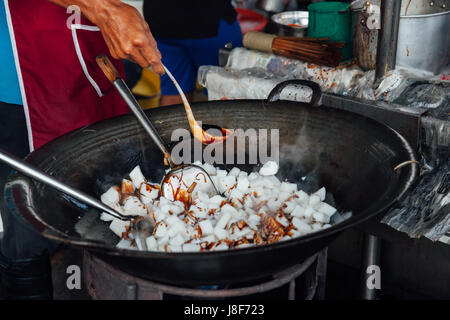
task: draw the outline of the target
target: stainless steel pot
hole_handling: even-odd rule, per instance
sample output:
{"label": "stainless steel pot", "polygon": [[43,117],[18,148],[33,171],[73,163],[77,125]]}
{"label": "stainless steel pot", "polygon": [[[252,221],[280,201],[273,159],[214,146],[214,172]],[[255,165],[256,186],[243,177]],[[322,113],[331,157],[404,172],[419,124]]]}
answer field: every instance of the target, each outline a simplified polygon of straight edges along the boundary
{"label": "stainless steel pot", "polygon": [[[276,14],[272,16],[272,20],[275,26],[275,33],[280,36],[288,36],[305,37],[307,33],[308,23],[308,11],[290,11]],[[298,25],[300,26],[294,26],[293,24]]]}
{"label": "stainless steel pot", "polygon": [[398,37],[396,65],[402,67],[424,71],[434,74],[439,74],[444,67],[449,63],[450,57],[450,10],[446,12],[408,16],[402,16],[400,20]]}
{"label": "stainless steel pot", "polygon": [[[450,38],[448,33],[450,22],[449,0],[403,0],[399,28],[397,51],[397,66],[412,69],[417,69],[437,75],[449,61]],[[375,69],[378,38],[378,30],[372,27],[374,15],[367,10],[370,5],[380,7],[381,0],[372,0],[370,1],[353,1],[352,7],[354,14],[353,54],[358,65],[364,70]]]}

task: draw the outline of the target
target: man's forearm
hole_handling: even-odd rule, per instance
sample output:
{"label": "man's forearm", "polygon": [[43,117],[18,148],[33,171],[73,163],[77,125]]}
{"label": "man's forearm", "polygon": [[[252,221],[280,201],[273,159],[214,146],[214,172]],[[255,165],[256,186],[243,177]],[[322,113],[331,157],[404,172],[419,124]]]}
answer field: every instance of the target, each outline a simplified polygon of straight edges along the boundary
{"label": "man's forearm", "polygon": [[164,69],[161,62],[161,56],[154,38],[147,23],[140,13],[133,7],[124,3],[119,0],[47,0],[63,7],[74,5],[79,7],[82,14],[92,23],[98,26],[109,49],[112,56],[117,59],[127,59],[135,61],[143,68],[152,66],[154,71],[160,74],[164,74]]}
{"label": "man's forearm", "polygon": [[77,5],[80,9],[82,14],[89,20],[96,25],[99,15],[108,15],[110,11],[110,8],[117,8],[124,4],[119,0],[47,0],[56,4],[66,8],[72,5]]}

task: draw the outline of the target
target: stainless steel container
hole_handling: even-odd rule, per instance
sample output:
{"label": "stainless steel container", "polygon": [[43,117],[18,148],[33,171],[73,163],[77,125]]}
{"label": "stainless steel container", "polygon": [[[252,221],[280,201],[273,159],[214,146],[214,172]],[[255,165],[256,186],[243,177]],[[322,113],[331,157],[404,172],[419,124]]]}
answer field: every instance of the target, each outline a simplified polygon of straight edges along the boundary
{"label": "stainless steel container", "polygon": [[[449,62],[450,37],[449,33],[450,23],[449,0],[403,0],[402,5],[398,37],[396,65],[400,67],[419,70],[435,74],[439,73]],[[353,8],[355,12],[354,19],[353,52],[356,63],[364,70],[375,69],[379,29],[369,27],[373,25],[370,20],[377,16],[367,11],[369,5],[380,7],[380,0],[372,0],[370,1],[355,1]]]}
{"label": "stainless steel container", "polygon": [[275,33],[280,36],[290,36],[305,37],[307,33],[308,21],[308,11],[291,11],[287,12],[284,12],[273,15],[272,18],[275,28]]}
{"label": "stainless steel container", "polygon": [[429,72],[433,74],[439,74],[445,66],[450,62],[450,11],[439,13],[418,15],[406,16],[402,16],[400,20],[397,50],[397,66]]}

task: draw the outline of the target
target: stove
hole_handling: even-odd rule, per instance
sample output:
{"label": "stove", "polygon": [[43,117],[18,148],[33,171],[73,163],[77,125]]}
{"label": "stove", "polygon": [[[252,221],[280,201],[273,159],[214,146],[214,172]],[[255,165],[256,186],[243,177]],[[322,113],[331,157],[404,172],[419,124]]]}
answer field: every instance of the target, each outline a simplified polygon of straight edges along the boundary
{"label": "stove", "polygon": [[136,277],[120,270],[109,264],[87,251],[84,251],[83,264],[85,287],[92,298],[98,300],[158,300],[201,299],[218,299],[222,300],[236,298],[244,298],[300,300],[324,299],[327,262],[327,248],[313,255],[301,263],[261,280],[237,284],[223,284],[194,287],[182,287],[151,281]]}

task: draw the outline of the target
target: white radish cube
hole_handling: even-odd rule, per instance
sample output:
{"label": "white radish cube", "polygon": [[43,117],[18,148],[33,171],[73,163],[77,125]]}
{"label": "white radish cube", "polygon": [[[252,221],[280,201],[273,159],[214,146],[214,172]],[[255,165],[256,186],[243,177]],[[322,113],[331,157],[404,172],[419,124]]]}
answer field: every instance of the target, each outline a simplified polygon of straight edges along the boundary
{"label": "white radish cube", "polygon": [[217,172],[217,169],[212,165],[208,163],[204,163],[202,166],[204,170],[208,173],[208,175],[212,176],[216,176]]}
{"label": "white radish cube", "polygon": [[138,165],[131,171],[129,175],[132,182],[136,189],[138,189],[141,185],[142,183],[146,182],[146,180],[143,174],[139,165]]}
{"label": "white radish cube", "polygon": [[235,167],[231,169],[229,173],[228,171],[228,175],[238,177],[239,174],[241,170],[239,168]]}
{"label": "white radish cube", "polygon": [[305,210],[303,217],[307,220],[311,220],[312,215],[316,212],[313,208],[309,207]]}
{"label": "white radish cube", "polygon": [[165,205],[167,205],[171,203],[171,201],[170,201],[166,198],[162,196],[159,198],[159,202],[156,204],[161,207]]}
{"label": "white radish cube", "polygon": [[157,251],[158,247],[158,244],[156,238],[153,236],[149,236],[151,237],[147,237],[146,240],[147,249],[150,251]]}
{"label": "white radish cube", "polygon": [[272,212],[276,212],[281,206],[282,205],[281,201],[271,200],[269,200],[266,205],[267,205],[268,209]]}
{"label": "white radish cube", "polygon": [[302,190],[300,190],[295,193],[295,195],[299,198],[296,198],[296,201],[300,204],[304,205],[304,206],[309,204],[309,195],[305,192]]}
{"label": "white radish cube", "polygon": [[216,188],[217,190],[219,187],[219,177],[217,176],[210,176],[211,180],[211,181]]}
{"label": "white radish cube", "polygon": [[248,212],[247,210],[253,210],[252,208],[254,207],[256,203],[255,202],[251,196],[247,195],[248,196],[244,196],[243,202],[244,206],[244,210],[246,210]]}
{"label": "white radish cube", "polygon": [[169,204],[163,204],[165,205],[160,205],[159,207],[161,212],[167,216],[171,216],[170,215],[169,211],[171,210],[171,205]]}
{"label": "white radish cube", "polygon": [[321,200],[319,196],[315,194],[312,194],[309,199],[309,206],[315,209],[316,209],[320,206]]}
{"label": "white radish cube", "polygon": [[248,173],[244,171],[240,171],[238,177],[248,177]]}
{"label": "white radish cube", "polygon": [[186,243],[182,245],[183,252],[199,252],[201,250],[201,246],[199,244],[191,243]]}
{"label": "white radish cube", "polygon": [[236,177],[234,176],[227,176],[219,178],[219,191],[222,193],[229,190],[231,188],[236,185]]}
{"label": "white radish cube", "polygon": [[126,232],[128,227],[130,226],[130,222],[128,221],[123,221],[119,219],[116,218],[115,217],[109,226],[109,227],[118,237],[122,237],[122,233]]}
{"label": "white radish cube", "polygon": [[[289,232],[291,233],[291,237],[294,238],[298,237],[303,235],[302,232],[296,229],[293,229]],[[306,234],[305,232],[304,234]]]}
{"label": "white radish cube", "polygon": [[289,201],[285,203],[285,208],[283,210],[284,212],[289,214],[293,212],[296,207],[297,206],[298,206],[297,202],[293,200]]}
{"label": "white radish cube", "polygon": [[314,194],[319,196],[322,202],[323,200],[324,202],[326,195],[326,191],[325,187],[323,187],[321,188],[314,193]]}
{"label": "white radish cube", "polygon": [[285,216],[281,214],[277,214],[276,216],[275,214],[275,220],[284,227],[287,227],[289,225],[289,221]]}
{"label": "white radish cube", "polygon": [[205,236],[207,237],[202,237],[202,242],[205,242],[209,244],[210,243],[212,243],[216,241],[215,236],[211,234],[212,235]]}
{"label": "white radish cube", "polygon": [[153,203],[154,200],[158,198],[159,194],[159,189],[150,185],[146,183],[142,183],[139,188],[139,192],[140,200],[145,204]]}
{"label": "white radish cube", "polygon": [[294,183],[282,182],[280,186],[280,191],[283,192],[292,193],[297,192],[297,184]]}
{"label": "white radish cube", "polygon": [[171,227],[181,223],[182,225],[182,222],[178,217],[174,215],[172,215],[168,216],[165,220],[165,221],[169,227]]}
{"label": "white radish cube", "polygon": [[324,229],[331,227],[331,224],[327,224],[329,223],[325,224],[321,227]]}
{"label": "white radish cube", "polygon": [[264,187],[263,189],[262,185],[261,187],[254,188],[252,193],[256,198],[260,198],[265,197]]}
{"label": "white radish cube", "polygon": [[260,177],[260,175],[256,172],[252,172],[248,175],[248,179],[250,182]]}
{"label": "white radish cube", "polygon": [[337,209],[330,205],[324,202],[322,202],[318,208],[317,210],[322,213],[330,217],[335,213],[336,213]]}
{"label": "white radish cube", "polygon": [[249,180],[250,186],[251,188],[256,189],[261,187],[261,188],[265,186],[265,181],[263,177],[259,177],[252,180]]}
{"label": "white radish cube", "polygon": [[240,249],[247,248],[252,246],[252,244],[248,243],[244,243],[240,244],[234,247]]}
{"label": "white radish cube", "polygon": [[278,199],[280,202],[284,202],[293,195],[291,194],[293,193],[281,192],[278,195]]}
{"label": "white radish cube", "polygon": [[203,210],[199,208],[196,206],[192,206],[191,205],[190,210],[196,218],[201,219],[205,218],[207,217],[207,213],[206,210]]}
{"label": "white radish cube", "polygon": [[304,217],[305,215],[305,211],[307,210],[303,207],[299,205],[297,205],[291,213],[291,216],[297,217],[301,218],[299,217]]}
{"label": "white radish cube", "polygon": [[231,211],[226,211],[228,210],[223,211],[222,209],[222,214],[216,224],[216,228],[225,229],[225,228],[232,217],[232,215]]}
{"label": "white radish cube", "polygon": [[227,171],[225,170],[219,169],[217,170],[216,171],[216,176],[219,178],[227,176]]}
{"label": "white radish cube", "polygon": [[234,236],[237,240],[238,239],[242,238],[253,232],[249,227],[245,227],[241,230],[238,229],[240,228],[234,228],[233,238]]}
{"label": "white radish cube", "polygon": [[219,195],[216,195],[214,196],[209,199],[209,203],[211,204],[215,204],[215,205],[219,206],[223,203],[222,202],[226,200],[227,199]]}
{"label": "white radish cube", "polygon": [[318,231],[322,229],[322,224],[318,222],[317,222],[313,224],[312,223],[311,227],[313,231]]}
{"label": "white radish cube", "polygon": [[202,233],[202,235],[209,235],[214,234],[214,228],[210,220],[203,220],[198,223],[199,227],[200,226]]}
{"label": "white radish cube", "polygon": [[153,211],[153,215],[155,219],[156,222],[159,222],[165,219],[168,215],[160,210],[160,208],[154,207]]}
{"label": "white radish cube", "polygon": [[220,240],[226,239],[229,235],[229,232],[227,230],[220,228],[216,226],[214,229],[214,234],[217,239]]}
{"label": "white radish cube", "polygon": [[114,217],[104,212],[102,212],[100,216],[100,218],[102,221],[109,222],[114,220]]}
{"label": "white radish cube", "polygon": [[235,188],[236,189],[233,189],[230,193],[230,199],[240,200],[243,199],[244,195],[240,190]]}
{"label": "white radish cube", "polygon": [[330,220],[330,218],[326,215],[320,212],[315,212],[314,214],[313,212],[312,219],[313,221],[323,223],[328,223]]}
{"label": "white radish cube", "polygon": [[237,179],[237,189],[244,193],[247,193],[250,185],[250,183],[247,177],[243,176],[239,176]]}
{"label": "white radish cube", "polygon": [[153,233],[153,234],[158,240],[164,237],[168,237],[167,230],[168,232],[168,227],[166,223],[162,222],[158,222],[155,226]]}
{"label": "white radish cube", "polygon": [[132,247],[132,242],[130,240],[122,239],[117,243],[116,247],[120,249],[127,249],[129,250],[136,249]]}
{"label": "white radish cube", "polygon": [[181,234],[177,234],[177,235],[169,240],[170,245],[179,246],[181,246],[185,241],[185,240]]}
{"label": "white radish cube", "polygon": [[198,198],[194,201],[197,203],[198,202],[208,202],[209,200],[209,196],[204,192],[200,192],[202,191],[198,192],[196,196]]}
{"label": "white radish cube", "polygon": [[178,234],[183,233],[185,233],[185,227],[184,223],[180,222],[173,224],[170,226],[169,227],[167,233],[169,236],[170,237],[174,237]]}
{"label": "white radish cube", "polygon": [[125,179],[123,179],[121,185],[121,190],[122,194],[126,194],[130,195],[134,194],[135,190],[134,183],[133,185],[132,181]]}
{"label": "white radish cube", "polygon": [[123,214],[126,215],[131,215],[131,216],[135,215],[142,216],[146,216],[147,214],[147,208],[137,197],[131,196],[126,199],[126,200],[123,206],[123,210],[124,210]]}
{"label": "white radish cube", "polygon": [[175,201],[171,206],[171,212],[175,215],[177,215],[183,213],[185,210],[184,204],[180,201]]}
{"label": "white radish cube", "polygon": [[228,244],[225,242],[221,242],[220,244],[216,245],[213,249],[213,250],[218,251],[228,250],[229,248]]}
{"label": "white radish cube", "polygon": [[295,228],[303,234],[305,234],[311,232],[312,229],[310,225],[308,224],[303,220],[296,217],[295,217],[292,219],[292,223]]}
{"label": "white radish cube", "polygon": [[279,166],[275,161],[267,161],[259,171],[259,174],[265,176],[274,175],[278,172]]}
{"label": "white radish cube", "polygon": [[158,238],[156,236],[158,244],[158,249],[161,251],[165,251],[165,248],[164,248],[169,242],[169,236],[166,234],[165,236]]}
{"label": "white radish cube", "polygon": [[247,220],[249,225],[253,227],[255,226],[255,227],[259,225],[261,221],[261,220],[260,216],[259,216],[255,214],[251,214],[251,216],[250,214]]}
{"label": "white radish cube", "polygon": [[229,204],[225,204],[221,209],[221,212],[226,213],[224,212],[228,212],[233,216],[238,216],[238,212],[234,207]]}
{"label": "white radish cube", "polygon": [[178,252],[182,252],[182,248],[181,245],[177,245],[169,244],[167,247],[167,252],[174,252],[174,253]]}
{"label": "white radish cube", "polygon": [[265,181],[269,181],[273,187],[279,187],[281,185],[281,181],[275,176],[265,176],[264,179]]}
{"label": "white radish cube", "polygon": [[106,192],[102,194],[100,198],[103,203],[111,207],[119,202],[120,198],[120,191],[118,187],[116,186],[111,186]]}

